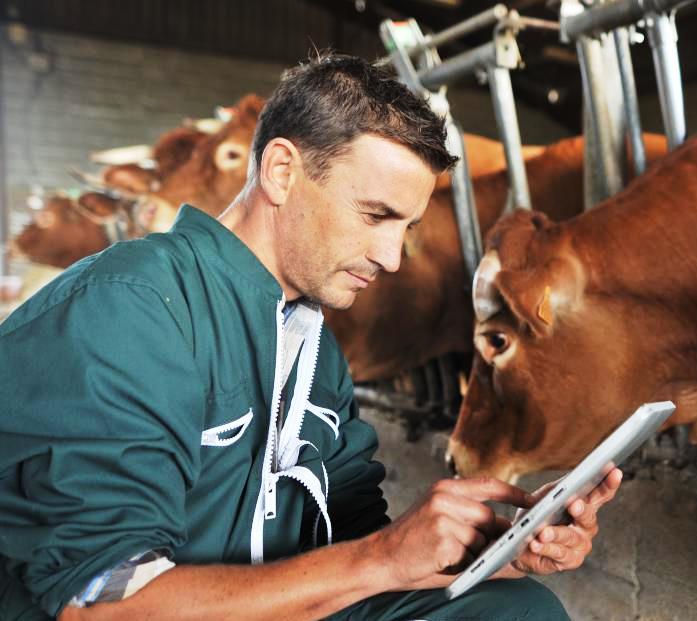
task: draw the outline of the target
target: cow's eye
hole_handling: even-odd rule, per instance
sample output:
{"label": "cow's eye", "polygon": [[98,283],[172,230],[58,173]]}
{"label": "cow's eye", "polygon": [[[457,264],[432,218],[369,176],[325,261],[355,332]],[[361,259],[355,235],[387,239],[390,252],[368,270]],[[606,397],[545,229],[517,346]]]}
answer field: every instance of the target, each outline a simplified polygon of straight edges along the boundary
{"label": "cow's eye", "polygon": [[505,332],[492,330],[482,331],[475,335],[474,343],[477,349],[486,363],[498,367],[506,362],[514,352],[512,336]]}
{"label": "cow's eye", "polygon": [[487,344],[494,350],[497,355],[503,352],[508,348],[509,344],[509,339],[504,333],[500,332],[493,332],[485,335],[487,340]]}

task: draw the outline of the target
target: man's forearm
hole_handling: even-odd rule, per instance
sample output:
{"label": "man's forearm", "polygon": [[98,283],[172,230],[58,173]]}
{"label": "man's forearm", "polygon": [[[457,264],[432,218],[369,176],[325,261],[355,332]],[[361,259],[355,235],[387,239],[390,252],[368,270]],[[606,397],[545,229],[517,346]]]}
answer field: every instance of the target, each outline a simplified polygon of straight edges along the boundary
{"label": "man's forearm", "polygon": [[58,619],[64,621],[156,620],[179,621],[204,619],[208,621],[243,619],[247,621],[273,620],[306,621],[320,619],[363,599],[394,587],[383,561],[374,551],[374,534],[363,539],[334,545],[288,559],[257,566],[236,565],[178,566],[164,573],[135,594],[119,602],[98,604],[86,609],[66,608]]}

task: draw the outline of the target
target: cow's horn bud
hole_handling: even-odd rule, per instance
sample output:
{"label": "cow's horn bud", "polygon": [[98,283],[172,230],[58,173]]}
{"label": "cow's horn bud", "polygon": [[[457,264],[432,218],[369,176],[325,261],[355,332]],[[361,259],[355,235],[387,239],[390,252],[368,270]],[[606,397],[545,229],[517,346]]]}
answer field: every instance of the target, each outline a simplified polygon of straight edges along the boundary
{"label": "cow's horn bud", "polygon": [[497,252],[492,250],[486,253],[479,264],[474,276],[473,283],[473,303],[476,319],[480,322],[484,322],[501,310],[502,306],[502,300],[498,291],[494,284],[495,278],[501,269],[501,265]]}

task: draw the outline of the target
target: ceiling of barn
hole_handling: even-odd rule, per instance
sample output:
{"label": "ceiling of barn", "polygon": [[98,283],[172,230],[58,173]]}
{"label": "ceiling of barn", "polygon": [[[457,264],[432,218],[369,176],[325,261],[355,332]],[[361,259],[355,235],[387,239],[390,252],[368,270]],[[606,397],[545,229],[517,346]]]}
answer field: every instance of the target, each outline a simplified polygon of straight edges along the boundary
{"label": "ceiling of barn", "polygon": [[[494,4],[491,0],[121,0],[0,0],[0,20],[19,21],[32,27],[79,33],[95,36],[293,64],[316,48],[330,48],[371,58],[384,54],[377,35],[378,24],[385,18],[415,17],[425,31],[441,30]],[[544,110],[572,131],[579,131],[581,84],[573,48],[561,45],[555,33],[523,32],[518,39],[526,65],[525,71],[512,72],[515,95],[527,103]],[[696,3],[678,14],[682,70],[684,81],[697,81],[697,7]],[[650,51],[647,44],[634,46],[633,53],[638,90],[644,92],[656,90]],[[555,0],[511,0],[505,4],[525,15],[556,19]],[[482,31],[440,51],[443,56],[482,43],[489,35]]]}

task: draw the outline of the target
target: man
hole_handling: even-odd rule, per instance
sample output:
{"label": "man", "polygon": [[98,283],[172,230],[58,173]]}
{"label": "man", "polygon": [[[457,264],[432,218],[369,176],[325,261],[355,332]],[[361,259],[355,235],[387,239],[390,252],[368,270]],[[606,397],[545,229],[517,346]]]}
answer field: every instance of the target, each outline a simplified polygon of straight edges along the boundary
{"label": "man", "polygon": [[[249,182],[219,221],[184,205],[171,232],[117,245],[74,266],[0,326],[0,399],[4,405],[0,425],[0,616],[4,619],[203,619],[371,619],[566,619],[563,608],[552,594],[529,579],[491,581],[449,603],[441,590],[507,524],[482,502],[490,499],[528,508],[536,500],[519,489],[495,480],[452,480],[436,483],[427,498],[389,526],[379,486],[385,470],[371,459],[377,443],[373,430],[359,419],[346,366],[330,333],[322,329],[319,305],[345,309],[380,272],[398,270],[405,231],[421,219],[438,174],[454,162],[445,149],[443,125],[418,98],[377,69],[355,58],[328,57],[288,72],[263,111],[255,137]],[[549,527],[500,578],[576,568],[587,554],[597,529],[595,514],[620,485],[617,470],[587,499],[573,504],[571,526]]]}

